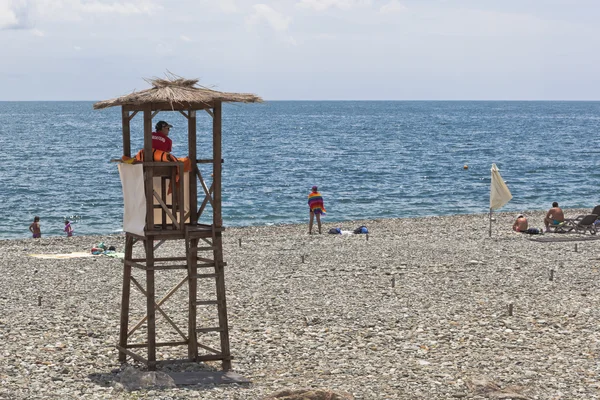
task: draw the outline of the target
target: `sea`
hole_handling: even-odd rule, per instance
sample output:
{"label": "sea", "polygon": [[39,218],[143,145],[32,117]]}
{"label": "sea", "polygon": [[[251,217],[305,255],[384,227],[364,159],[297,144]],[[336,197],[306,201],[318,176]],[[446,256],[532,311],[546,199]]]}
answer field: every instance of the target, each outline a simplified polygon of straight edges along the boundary
{"label": "sea", "polygon": [[[260,104],[225,104],[223,110],[223,217],[225,226],[247,226],[304,223],[308,221],[307,195],[313,185],[318,185],[328,213],[323,220],[353,230],[350,220],[488,213],[492,162],[496,164],[514,198],[498,212],[548,209],[555,200],[564,208],[591,208],[599,203],[600,102],[524,101],[267,101]],[[0,172],[0,239],[31,237],[28,228],[35,216],[39,216],[43,236],[63,236],[64,219],[72,220],[76,235],[121,233],[123,207],[122,190],[116,163],[110,161],[122,156],[122,142],[120,108],[93,110],[93,102],[0,102],[0,134],[3,150]],[[187,152],[187,122],[181,114],[162,111],[153,120],[165,120],[172,124],[173,154],[184,157]],[[212,159],[211,116],[203,112],[198,114],[198,158]],[[132,121],[132,152],[143,147],[142,117],[138,114]],[[210,186],[211,164],[202,164],[201,169]]]}

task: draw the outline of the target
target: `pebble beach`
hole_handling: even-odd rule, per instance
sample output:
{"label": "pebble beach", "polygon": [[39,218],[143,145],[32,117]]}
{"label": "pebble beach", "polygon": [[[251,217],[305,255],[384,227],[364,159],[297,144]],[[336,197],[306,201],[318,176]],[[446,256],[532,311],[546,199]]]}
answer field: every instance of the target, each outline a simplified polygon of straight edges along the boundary
{"label": "pebble beach", "polygon": [[[309,224],[229,228],[224,233],[227,300],[233,370],[253,382],[246,385],[196,386],[128,391],[117,385],[124,368],[119,362],[117,349],[122,282],[122,260],[103,256],[60,259],[35,258],[30,254],[61,254],[90,251],[99,241],[123,251],[125,235],[58,237],[0,240],[0,399],[260,399],[284,389],[317,388],[349,393],[356,399],[600,399],[599,358],[600,244],[594,235],[568,234],[525,235],[511,231],[516,213],[495,213],[490,239],[488,214],[327,223],[324,217],[323,234],[307,235]],[[187,294],[185,286],[163,305],[164,311],[185,328]],[[185,276],[183,271],[157,271],[158,299]],[[157,249],[157,257],[180,256],[184,250],[183,241],[169,241]],[[333,235],[326,232],[335,226],[349,232],[362,225],[368,227],[369,235]],[[167,340],[177,339],[177,334],[157,315],[157,333]],[[132,315],[143,317],[145,300],[139,292],[132,297]],[[169,366],[173,370],[219,369],[220,363]],[[542,227],[543,211],[526,212],[531,227]],[[160,348],[158,358],[180,356],[185,349]],[[210,324],[214,313],[199,314],[199,323]],[[209,297],[214,291],[214,283],[198,290]],[[590,210],[565,210],[569,218]],[[133,274],[144,285],[143,270]],[[213,337],[205,337],[209,346],[218,346]],[[134,254],[143,254],[140,243],[135,245]],[[144,341],[142,325],[139,341]]]}

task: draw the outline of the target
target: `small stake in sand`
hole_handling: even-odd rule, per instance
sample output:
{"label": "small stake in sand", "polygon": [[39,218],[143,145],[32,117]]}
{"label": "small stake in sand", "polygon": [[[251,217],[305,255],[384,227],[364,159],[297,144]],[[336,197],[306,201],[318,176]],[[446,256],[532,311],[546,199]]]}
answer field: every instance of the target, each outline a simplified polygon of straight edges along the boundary
{"label": "small stake in sand", "polygon": [[576,242],[574,250],[576,252],[578,252],[578,245]]}
{"label": "small stake in sand", "polygon": [[239,240],[239,247],[243,246],[242,245],[242,239],[241,238],[237,239]]}
{"label": "small stake in sand", "polygon": [[369,235],[367,233],[366,235],[366,241],[370,240],[369,239]]}
{"label": "small stake in sand", "polygon": [[550,271],[550,275],[549,280],[552,281],[553,281],[554,277],[554,269],[551,269]]}
{"label": "small stake in sand", "polygon": [[508,306],[508,316],[513,316],[513,305],[511,302]]}
{"label": "small stake in sand", "polygon": [[302,255],[301,256],[302,263],[306,262],[305,261],[305,257],[306,256]]}
{"label": "small stake in sand", "polygon": [[38,296],[38,306],[41,306],[42,304],[42,296]]}
{"label": "small stake in sand", "polygon": [[395,286],[395,277],[392,277],[391,285],[393,289]]}

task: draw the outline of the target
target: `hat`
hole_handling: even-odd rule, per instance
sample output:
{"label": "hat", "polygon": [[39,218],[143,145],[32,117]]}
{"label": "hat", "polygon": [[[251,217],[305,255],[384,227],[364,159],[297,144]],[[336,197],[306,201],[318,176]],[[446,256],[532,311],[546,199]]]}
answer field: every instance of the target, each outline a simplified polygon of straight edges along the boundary
{"label": "hat", "polygon": [[157,131],[161,130],[163,127],[168,126],[169,128],[173,128],[171,127],[173,126],[164,121],[159,121],[156,125],[155,127]]}
{"label": "hat", "polygon": [[314,186],[312,186],[312,190],[317,190],[318,188],[316,185]]}
{"label": "hat", "polygon": [[518,214],[516,218],[518,218],[516,219],[521,218],[525,216],[522,214]]}

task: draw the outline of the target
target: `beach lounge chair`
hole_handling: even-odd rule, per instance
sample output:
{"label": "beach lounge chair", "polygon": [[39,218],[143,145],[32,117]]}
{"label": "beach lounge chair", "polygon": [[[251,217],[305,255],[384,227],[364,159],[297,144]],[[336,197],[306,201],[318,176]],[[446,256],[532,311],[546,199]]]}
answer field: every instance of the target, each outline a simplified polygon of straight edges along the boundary
{"label": "beach lounge chair", "polygon": [[590,214],[583,216],[583,218],[577,221],[571,222],[573,228],[577,233],[581,233],[585,234],[588,229],[593,236],[597,233],[595,222],[598,218],[598,214]]}
{"label": "beach lounge chair", "polygon": [[[580,215],[575,218],[570,218],[565,220],[568,221],[575,223],[579,222],[582,219],[587,215]],[[590,214],[586,214],[589,215],[594,214],[600,216],[600,205],[597,205],[592,211]]]}
{"label": "beach lounge chair", "polygon": [[566,233],[571,231],[575,229],[576,219],[564,219],[566,220],[556,225],[552,224],[548,226],[548,232],[555,233]]}

